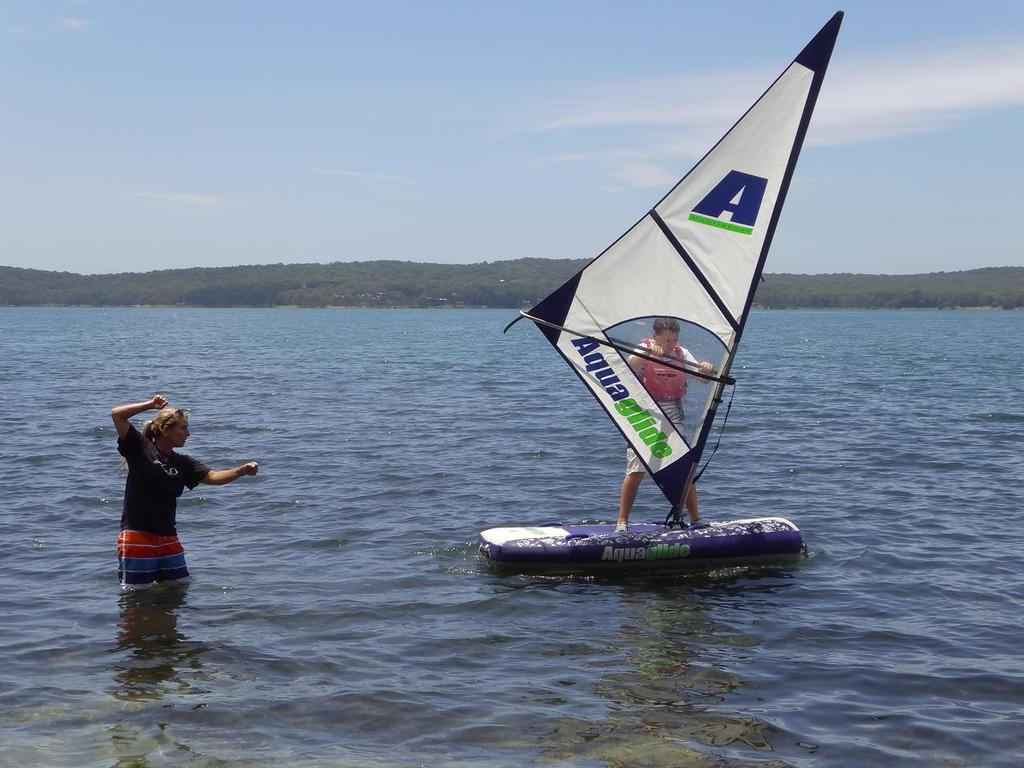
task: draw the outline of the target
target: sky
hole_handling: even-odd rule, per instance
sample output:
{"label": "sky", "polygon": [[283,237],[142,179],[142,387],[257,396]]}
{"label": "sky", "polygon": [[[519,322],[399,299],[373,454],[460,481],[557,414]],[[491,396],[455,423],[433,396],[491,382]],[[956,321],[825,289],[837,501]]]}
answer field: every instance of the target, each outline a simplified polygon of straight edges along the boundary
{"label": "sky", "polygon": [[639,219],[738,119],[837,9],[845,18],[766,267],[766,272],[904,274],[1024,265],[1024,253],[1015,235],[1024,183],[1024,2],[917,0],[831,4],[815,0],[708,2],[525,0],[514,2],[188,1],[0,0],[0,265],[93,274],[253,264],[380,260],[467,264],[521,258],[591,258]]}

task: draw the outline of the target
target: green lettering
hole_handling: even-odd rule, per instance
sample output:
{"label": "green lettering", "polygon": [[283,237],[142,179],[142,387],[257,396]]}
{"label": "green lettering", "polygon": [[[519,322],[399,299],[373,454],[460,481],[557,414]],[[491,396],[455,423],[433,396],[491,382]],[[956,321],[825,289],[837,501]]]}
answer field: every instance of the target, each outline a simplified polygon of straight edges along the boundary
{"label": "green lettering", "polygon": [[649,413],[645,410],[640,410],[627,417],[627,419],[636,429],[638,424],[651,418]]}
{"label": "green lettering", "polygon": [[615,410],[621,415],[628,416],[641,410],[640,406],[636,402],[633,398],[628,398],[628,397],[615,402]]}
{"label": "green lettering", "polygon": [[638,436],[642,439],[645,444],[649,446],[656,442],[666,440],[666,435],[655,427],[651,427],[638,433]]}
{"label": "green lettering", "polygon": [[656,458],[664,458],[672,454],[672,450],[667,442],[659,442],[651,446],[651,454]]}

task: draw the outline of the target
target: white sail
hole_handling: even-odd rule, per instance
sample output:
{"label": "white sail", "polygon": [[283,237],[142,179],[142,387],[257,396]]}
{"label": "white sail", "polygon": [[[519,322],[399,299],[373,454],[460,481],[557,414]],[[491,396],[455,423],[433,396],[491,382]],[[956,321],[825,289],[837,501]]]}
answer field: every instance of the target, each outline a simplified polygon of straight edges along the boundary
{"label": "white sail", "polygon": [[[704,446],[744,326],[842,18],[841,11],[834,16],[738,122],[650,212],[566,283],[523,315],[535,321],[605,409],[674,506],[681,501]],[[700,361],[712,362],[717,375],[702,379],[677,361],[664,363],[689,370],[682,421],[647,389],[627,362],[658,317],[675,319],[680,327],[680,343]]]}

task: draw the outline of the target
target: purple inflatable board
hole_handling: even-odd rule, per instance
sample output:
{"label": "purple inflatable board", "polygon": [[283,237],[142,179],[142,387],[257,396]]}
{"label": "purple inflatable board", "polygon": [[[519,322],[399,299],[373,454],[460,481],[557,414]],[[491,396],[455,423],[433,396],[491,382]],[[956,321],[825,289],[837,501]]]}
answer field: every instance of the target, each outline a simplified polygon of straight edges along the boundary
{"label": "purple inflatable board", "polygon": [[717,522],[701,527],[676,530],[666,529],[664,525],[652,523],[630,524],[628,531],[616,533],[612,524],[576,525],[546,524],[541,526],[494,528],[480,532],[479,543],[480,552],[494,564],[515,569],[539,571],[590,572],[616,572],[662,570],[688,570],[789,561],[796,559],[803,550],[803,535],[792,522],[783,518],[771,517]]}

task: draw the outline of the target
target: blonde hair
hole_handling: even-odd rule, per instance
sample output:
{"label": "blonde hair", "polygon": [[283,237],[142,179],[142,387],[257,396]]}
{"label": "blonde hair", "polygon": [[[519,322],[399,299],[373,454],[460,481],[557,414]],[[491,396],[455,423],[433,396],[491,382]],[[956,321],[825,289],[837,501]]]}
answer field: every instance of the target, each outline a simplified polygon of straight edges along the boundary
{"label": "blonde hair", "polygon": [[[152,442],[160,435],[166,434],[169,429],[183,421],[187,426],[188,418],[188,413],[180,409],[165,407],[152,419],[145,422],[141,430],[142,437]],[[117,468],[122,469],[127,466],[127,459],[122,457]]]}
{"label": "blonde hair", "polygon": [[176,409],[169,407],[165,407],[152,419],[146,422],[141,431],[142,436],[150,441],[154,441],[158,435],[163,435],[167,433],[169,429],[183,422],[187,425],[188,420],[188,416],[186,412],[180,409]]}

